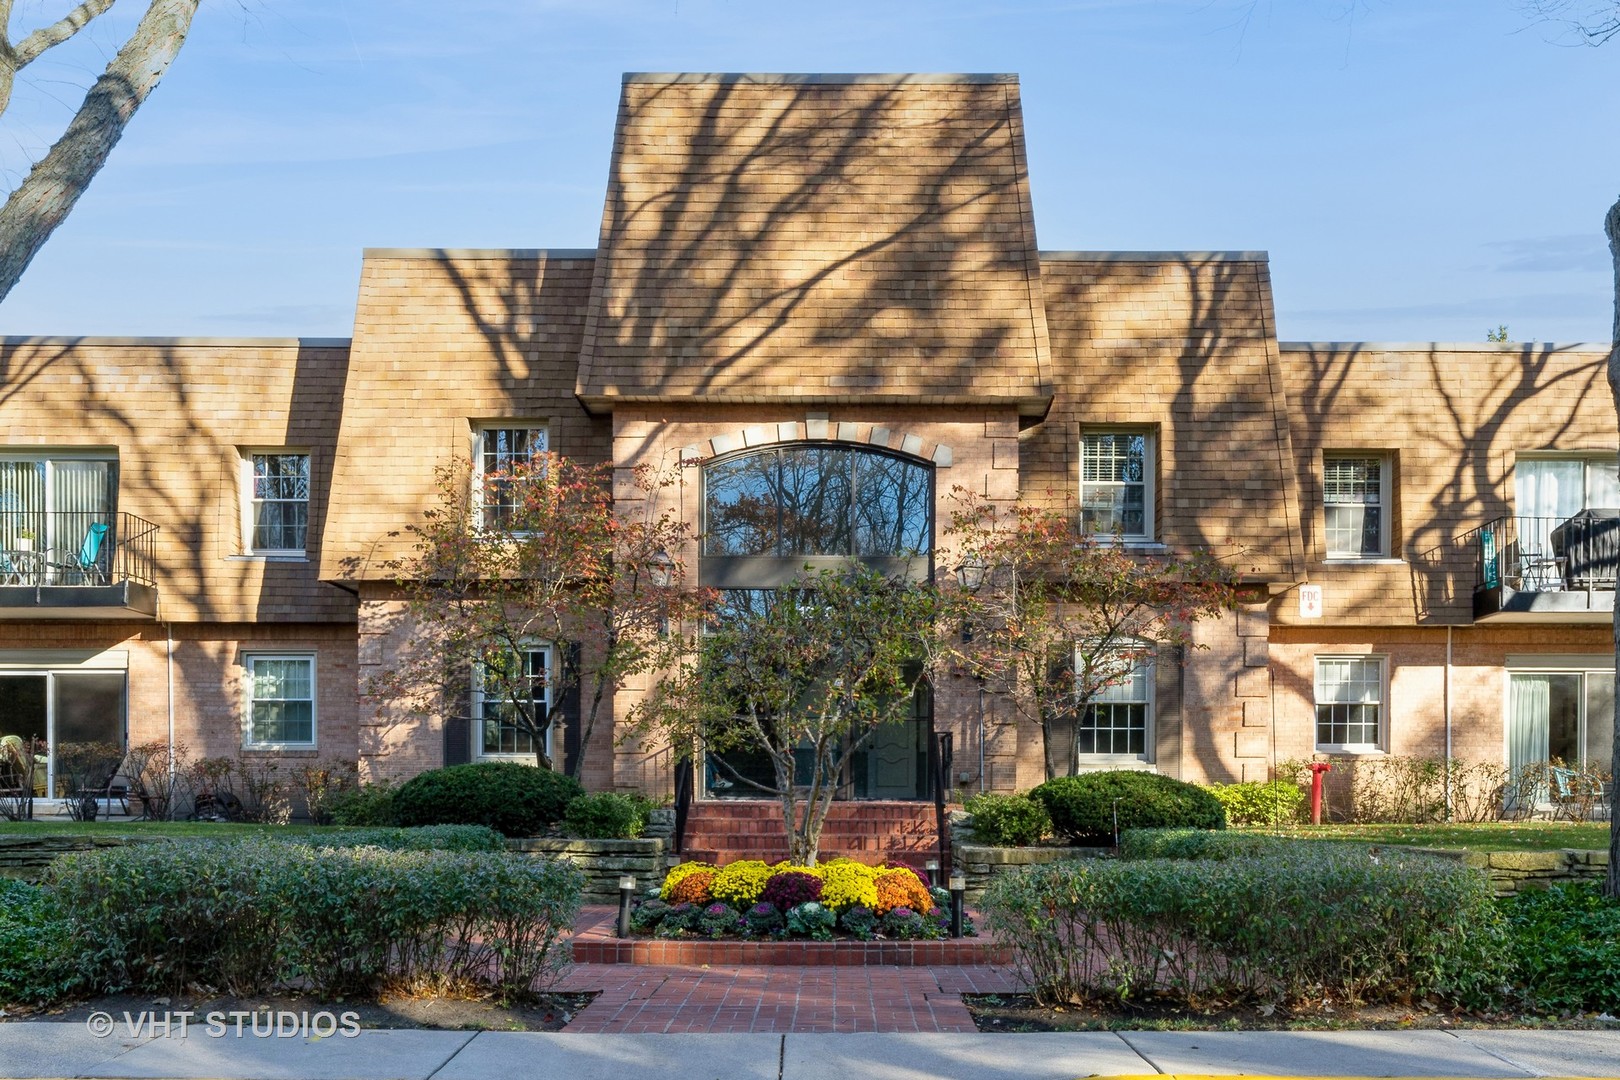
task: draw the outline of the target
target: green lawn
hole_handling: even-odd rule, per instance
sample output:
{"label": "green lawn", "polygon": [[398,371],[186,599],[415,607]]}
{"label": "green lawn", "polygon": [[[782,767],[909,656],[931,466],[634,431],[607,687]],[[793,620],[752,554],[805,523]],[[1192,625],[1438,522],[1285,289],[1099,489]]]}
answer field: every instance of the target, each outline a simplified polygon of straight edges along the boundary
{"label": "green lawn", "polygon": [[1479,851],[1582,849],[1608,849],[1610,825],[1606,822],[1579,823],[1544,821],[1517,821],[1467,824],[1391,825],[1352,825],[1292,826],[1279,829],[1256,828],[1251,831],[1301,838],[1469,849]]}
{"label": "green lawn", "polygon": [[127,822],[77,822],[62,817],[28,822],[0,821],[0,836],[27,835],[137,835],[188,837],[244,836],[265,833],[284,835],[313,832],[325,828],[306,824],[295,824],[282,826],[241,823],[139,821]]}

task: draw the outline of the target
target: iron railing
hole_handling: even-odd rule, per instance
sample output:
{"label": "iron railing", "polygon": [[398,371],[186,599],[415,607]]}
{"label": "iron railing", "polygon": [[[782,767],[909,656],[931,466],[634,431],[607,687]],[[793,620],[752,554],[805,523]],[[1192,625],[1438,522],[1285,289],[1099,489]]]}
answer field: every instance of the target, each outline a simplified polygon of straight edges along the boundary
{"label": "iron railing", "polygon": [[0,585],[43,586],[102,586],[125,582],[156,586],[158,526],[132,514],[67,511],[0,511]]}
{"label": "iron railing", "polygon": [[1571,517],[1507,516],[1496,518],[1457,539],[1474,547],[1477,589],[1509,588],[1520,592],[1549,592],[1573,590],[1615,590],[1620,565],[1620,516],[1609,510],[1585,510]]}

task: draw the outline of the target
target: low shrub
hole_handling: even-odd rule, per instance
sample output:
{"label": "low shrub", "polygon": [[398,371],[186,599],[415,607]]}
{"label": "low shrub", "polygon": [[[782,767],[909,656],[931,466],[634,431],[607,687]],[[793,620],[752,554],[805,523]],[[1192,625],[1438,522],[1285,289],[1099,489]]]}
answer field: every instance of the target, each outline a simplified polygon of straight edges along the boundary
{"label": "low shrub", "polygon": [[982,843],[994,846],[1026,846],[1036,843],[1051,831],[1052,823],[1045,806],[1028,796],[984,792],[969,797],[963,805],[972,818],[972,827],[975,837]]}
{"label": "low shrub", "polygon": [[1290,824],[1299,819],[1306,800],[1305,792],[1293,782],[1274,780],[1266,783],[1254,782],[1209,785],[1208,789],[1220,803],[1225,812],[1228,823],[1234,825],[1271,825]]}
{"label": "low shrub", "polygon": [[404,783],[393,796],[394,814],[398,825],[485,824],[507,836],[530,836],[561,820],[569,803],[584,793],[578,781],[564,774],[521,763],[495,761],[452,766],[425,772]]}
{"label": "low shrub", "polygon": [[1039,997],[1050,1003],[1102,997],[1123,1000],[1160,995],[1196,1006],[1218,1001],[1383,1000],[1435,995],[1466,1006],[1485,1003],[1503,980],[1505,953],[1501,924],[1484,874],[1455,862],[1388,850],[1376,856],[1364,848],[1303,844],[1246,857],[1209,860],[1081,860],[1035,867],[995,878],[982,899],[987,925],[1012,944]]}
{"label": "low shrub", "polygon": [[1029,796],[1045,806],[1057,834],[1074,843],[1091,845],[1112,844],[1116,822],[1121,831],[1134,828],[1179,828],[1224,829],[1225,815],[1220,803],[1206,789],[1162,775],[1142,771],[1112,770],[1054,779],[1032,790]]}
{"label": "low shrub", "polygon": [[357,828],[295,834],[286,838],[286,842],[304,844],[315,847],[377,847],[390,850],[507,851],[505,840],[496,830],[480,825],[432,825],[407,828]]}
{"label": "low shrub", "polygon": [[71,994],[79,982],[67,948],[70,929],[49,892],[38,887],[0,877],[0,1005],[18,1003],[47,1003]]}
{"label": "low shrub", "polygon": [[1262,834],[1198,829],[1133,829],[1120,834],[1119,858],[1127,860],[1154,859],[1228,859],[1280,854],[1306,843],[1317,844],[1329,842],[1293,839]]}
{"label": "low shrub", "polygon": [[1604,897],[1595,883],[1564,883],[1548,889],[1518,893],[1502,903],[1517,987],[1526,1005],[1536,1010],[1558,1013],[1620,1011],[1620,903]]}
{"label": "low shrub", "polygon": [[195,983],[243,995],[304,987],[324,996],[491,987],[504,995],[525,994],[567,962],[567,945],[559,940],[578,912],[583,877],[573,865],[494,852],[329,847],[258,839],[141,844],[69,855],[54,863],[45,880],[61,909],[74,912],[68,948],[74,971],[93,992],[122,990],[174,993]]}
{"label": "low shrub", "polygon": [[599,792],[580,796],[569,802],[562,818],[563,831],[571,836],[586,839],[633,839],[641,836],[646,827],[648,807],[647,801],[622,794],[610,792]]}
{"label": "low shrub", "polygon": [[324,809],[332,824],[353,827],[383,827],[396,825],[393,801],[397,790],[390,782],[378,782],[340,791],[326,801]]}

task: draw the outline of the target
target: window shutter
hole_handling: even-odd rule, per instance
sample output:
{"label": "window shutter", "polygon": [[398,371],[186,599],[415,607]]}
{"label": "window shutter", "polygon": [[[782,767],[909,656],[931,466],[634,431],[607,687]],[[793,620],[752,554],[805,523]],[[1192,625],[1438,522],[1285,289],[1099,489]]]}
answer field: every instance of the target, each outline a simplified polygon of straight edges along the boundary
{"label": "window shutter", "polygon": [[581,648],[577,642],[567,647],[563,670],[569,680],[563,696],[559,715],[562,728],[562,752],[561,770],[573,776],[580,753],[580,742],[582,723],[582,703],[580,671],[581,663]]}
{"label": "window shutter", "polygon": [[446,715],[444,722],[444,766],[470,763],[472,759],[471,735],[472,731],[470,688],[471,673],[468,672],[462,683],[468,690],[448,696]]}

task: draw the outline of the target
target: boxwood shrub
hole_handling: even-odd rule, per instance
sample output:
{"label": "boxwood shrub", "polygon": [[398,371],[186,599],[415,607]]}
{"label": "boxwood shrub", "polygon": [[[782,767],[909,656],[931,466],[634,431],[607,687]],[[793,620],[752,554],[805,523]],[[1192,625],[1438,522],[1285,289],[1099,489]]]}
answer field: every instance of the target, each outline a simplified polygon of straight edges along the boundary
{"label": "boxwood shrub", "polygon": [[1012,795],[985,792],[971,796],[965,802],[965,809],[972,817],[972,828],[975,836],[980,842],[994,846],[1023,846],[1034,844],[1052,830],[1051,819],[1044,805],[1026,795]]}
{"label": "boxwood shrub", "polygon": [[447,767],[422,773],[400,786],[393,799],[394,816],[398,825],[478,824],[488,826],[508,836],[530,836],[560,821],[570,801],[584,793],[579,783],[567,775],[516,762],[484,762]]}
{"label": "boxwood shrub", "polygon": [[1299,819],[1306,799],[1305,792],[1296,784],[1281,779],[1265,783],[1255,782],[1210,785],[1208,789],[1221,804],[1225,811],[1228,823],[1234,825],[1266,825],[1291,824]]}
{"label": "boxwood shrub", "polygon": [[390,782],[380,782],[342,791],[331,798],[325,809],[333,825],[357,827],[383,827],[396,825],[393,802],[397,789]]}
{"label": "boxwood shrub", "polygon": [[1327,841],[1307,841],[1255,833],[1178,828],[1153,828],[1124,831],[1120,837],[1119,858],[1129,860],[1157,858],[1176,859],[1215,859],[1246,858],[1284,853],[1303,843],[1324,844],[1334,847],[1346,846]]}
{"label": "boxwood shrub", "polygon": [[1099,845],[1113,843],[1116,811],[1119,829],[1177,827],[1221,830],[1226,824],[1222,806],[1207,789],[1155,773],[1126,770],[1112,770],[1054,779],[1034,789],[1029,796],[1045,806],[1057,834],[1076,844]]}
{"label": "boxwood shrub", "polygon": [[651,804],[647,800],[634,796],[609,792],[600,792],[576,797],[568,804],[562,819],[563,830],[570,836],[587,839],[632,839],[641,836],[645,829]]}
{"label": "boxwood shrub", "polygon": [[1213,860],[1084,860],[1034,867],[995,878],[982,900],[988,926],[1013,947],[1042,1000],[1137,999],[1158,995],[1196,1007],[1230,1001],[1387,1000],[1432,995],[1467,1006],[1486,1003],[1504,981],[1506,953],[1500,919],[1485,876],[1461,864],[1417,854],[1302,843],[1295,847],[1248,857]]}
{"label": "boxwood shrub", "polygon": [[73,912],[67,946],[71,968],[91,992],[117,991],[172,993],[200,983],[242,995],[304,988],[329,997],[371,993],[492,988],[507,996],[528,993],[566,963],[567,946],[559,937],[568,931],[580,905],[581,873],[569,864],[493,852],[332,848],[255,838],[243,840],[165,842],[96,850],[62,857],[50,868],[45,881],[60,910]]}

